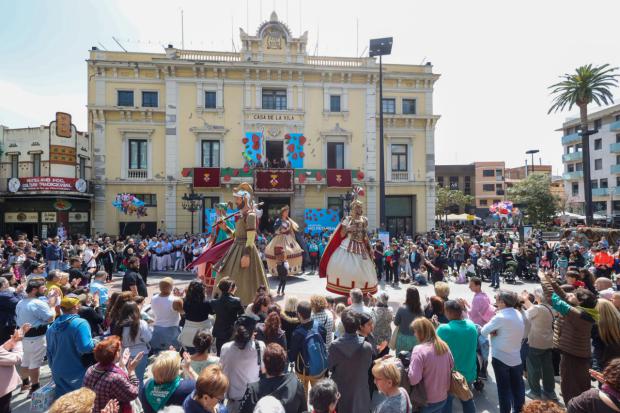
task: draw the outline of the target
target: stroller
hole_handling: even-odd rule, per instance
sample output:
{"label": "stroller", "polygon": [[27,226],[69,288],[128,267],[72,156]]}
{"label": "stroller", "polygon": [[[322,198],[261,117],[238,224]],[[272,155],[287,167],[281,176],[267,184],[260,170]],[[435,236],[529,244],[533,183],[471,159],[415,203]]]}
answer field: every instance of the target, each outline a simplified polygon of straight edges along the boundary
{"label": "stroller", "polygon": [[504,274],[504,282],[515,284],[516,282],[516,274],[518,265],[516,261],[512,259],[511,259],[506,262],[505,267]]}

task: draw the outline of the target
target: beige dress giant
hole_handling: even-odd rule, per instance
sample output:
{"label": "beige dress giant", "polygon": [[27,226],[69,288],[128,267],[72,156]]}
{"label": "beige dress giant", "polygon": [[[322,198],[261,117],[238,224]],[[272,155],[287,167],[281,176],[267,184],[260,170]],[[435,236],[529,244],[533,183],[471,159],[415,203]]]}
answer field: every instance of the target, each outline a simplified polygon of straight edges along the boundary
{"label": "beige dress giant", "polygon": [[290,219],[279,219],[276,223],[276,230],[274,236],[265,249],[265,255],[267,262],[269,272],[273,275],[277,275],[276,267],[278,262],[277,257],[280,253],[284,253],[289,265],[289,273],[294,274],[301,272],[303,257],[303,250],[296,240],[294,230],[294,226]]}
{"label": "beige dress giant", "polygon": [[264,273],[262,262],[255,244],[251,246],[249,254],[250,263],[247,268],[241,268],[241,259],[245,251],[248,231],[255,231],[257,227],[257,218],[255,212],[249,212],[241,217],[236,221],[234,235],[234,242],[226,254],[214,267],[217,272],[215,284],[216,286],[222,278],[229,277],[234,280],[237,286],[237,291],[235,295],[240,298],[242,303],[246,305],[253,302],[257,290],[260,285],[269,286]]}

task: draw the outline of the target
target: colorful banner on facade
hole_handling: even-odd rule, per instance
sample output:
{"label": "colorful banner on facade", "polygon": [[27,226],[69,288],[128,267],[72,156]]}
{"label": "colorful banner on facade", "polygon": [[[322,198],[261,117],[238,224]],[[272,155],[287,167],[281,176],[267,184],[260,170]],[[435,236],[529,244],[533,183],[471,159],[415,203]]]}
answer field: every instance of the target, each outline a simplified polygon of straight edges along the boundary
{"label": "colorful banner on facade", "polygon": [[305,225],[305,232],[313,235],[320,234],[326,231],[330,232],[330,233],[334,231],[340,222],[339,214],[339,210],[330,208],[328,209],[314,209],[305,209],[304,219]]}
{"label": "colorful banner on facade", "polygon": [[50,164],[57,164],[70,165],[74,166],[76,163],[76,150],[74,147],[59,145],[50,145]]}
{"label": "colorful banner on facade", "polygon": [[[204,232],[211,235],[212,227],[217,220],[216,208],[204,208]],[[230,218],[228,222],[229,227],[234,230],[234,218]],[[236,210],[227,209],[226,216],[230,215],[236,212]]]}
{"label": "colorful banner on facade", "polygon": [[305,154],[304,149],[304,145],[306,141],[306,137],[300,133],[285,134],[285,139],[287,154],[287,159],[290,163],[293,168],[304,168],[304,160]]}
{"label": "colorful banner on facade", "polygon": [[215,188],[220,187],[220,168],[194,168],[193,173],[193,186],[196,188]]}
{"label": "colorful banner on facade", "polygon": [[243,145],[244,149],[242,155],[245,161],[249,163],[256,163],[263,160],[262,149],[262,132],[246,132],[245,136],[242,140]]}
{"label": "colorful banner on facade", "polygon": [[327,187],[343,187],[350,188],[352,185],[352,178],[351,171],[347,169],[327,169],[326,173],[327,175]]}
{"label": "colorful banner on facade", "polygon": [[263,169],[254,171],[254,190],[257,192],[293,192],[294,188],[293,184],[294,172],[292,169]]}

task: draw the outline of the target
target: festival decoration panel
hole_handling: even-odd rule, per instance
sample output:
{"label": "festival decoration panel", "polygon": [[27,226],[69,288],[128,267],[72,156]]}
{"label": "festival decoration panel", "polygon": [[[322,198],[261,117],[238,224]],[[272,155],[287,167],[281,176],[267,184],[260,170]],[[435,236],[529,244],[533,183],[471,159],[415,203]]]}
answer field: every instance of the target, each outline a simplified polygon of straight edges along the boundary
{"label": "festival decoration panel", "polygon": [[340,222],[339,209],[311,208],[305,210],[304,218],[305,226],[305,232],[313,235],[320,234],[326,231],[333,232]]}
{"label": "festival decoration panel", "polygon": [[243,146],[243,150],[242,155],[245,161],[249,163],[250,162],[256,163],[259,161],[263,161],[262,146],[262,141],[263,139],[262,132],[246,132],[245,136],[242,140]]}
{"label": "festival decoration panel", "polygon": [[304,151],[304,146],[307,140],[304,134],[298,133],[285,134],[286,154],[287,159],[293,168],[304,168],[304,159],[306,155]]}

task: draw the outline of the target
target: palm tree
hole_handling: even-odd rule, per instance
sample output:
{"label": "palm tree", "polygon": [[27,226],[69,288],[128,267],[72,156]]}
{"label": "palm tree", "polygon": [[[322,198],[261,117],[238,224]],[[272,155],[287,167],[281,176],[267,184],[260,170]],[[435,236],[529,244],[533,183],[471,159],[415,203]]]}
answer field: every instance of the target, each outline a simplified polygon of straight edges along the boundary
{"label": "palm tree", "polygon": [[590,169],[589,136],[596,132],[588,130],[588,116],[587,105],[593,102],[599,106],[613,103],[613,97],[610,88],[618,86],[617,74],[612,73],[618,69],[607,64],[596,67],[590,64],[576,68],[574,73],[561,76],[563,80],[550,86],[551,94],[555,96],[548,113],[562,111],[566,108],[570,111],[575,104],[579,109],[581,129],[583,160],[583,173],[585,200],[586,224],[592,225],[593,217]]}

